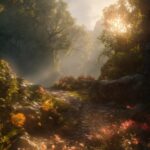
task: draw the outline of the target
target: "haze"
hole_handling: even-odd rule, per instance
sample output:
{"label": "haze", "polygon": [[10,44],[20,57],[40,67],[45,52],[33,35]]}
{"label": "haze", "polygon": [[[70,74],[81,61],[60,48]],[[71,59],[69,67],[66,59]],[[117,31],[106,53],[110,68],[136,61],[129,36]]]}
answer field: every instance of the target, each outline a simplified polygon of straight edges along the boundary
{"label": "haze", "polygon": [[97,21],[98,20],[99,20],[102,15],[103,9],[111,4],[115,3],[118,0],[106,0],[108,1],[104,0],[63,0],[66,1],[68,4],[69,8],[68,8],[72,15],[80,25],[84,25],[87,29],[92,30],[94,28],[95,24]]}

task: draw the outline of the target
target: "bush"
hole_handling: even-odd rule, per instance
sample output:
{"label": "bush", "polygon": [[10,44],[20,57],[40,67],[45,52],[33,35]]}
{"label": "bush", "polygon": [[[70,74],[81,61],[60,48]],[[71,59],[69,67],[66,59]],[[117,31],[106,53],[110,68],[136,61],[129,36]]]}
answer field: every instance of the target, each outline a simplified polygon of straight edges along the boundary
{"label": "bush", "polygon": [[6,99],[10,101],[14,99],[13,98],[17,92],[18,90],[17,84],[17,80],[15,75],[12,71],[9,65],[6,61],[2,60],[0,60],[0,98]]}
{"label": "bush", "polygon": [[17,135],[18,131],[18,130],[11,126],[10,119],[10,115],[12,111],[13,102],[15,102],[18,91],[18,85],[16,76],[12,71],[9,65],[6,61],[2,60],[0,60],[0,115],[0,136],[0,149],[4,149],[9,147],[10,146],[10,142],[9,142],[11,138]]}
{"label": "bush", "polygon": [[62,78],[51,88],[59,89],[68,90],[82,90],[89,89],[95,80],[93,77],[89,76],[80,76],[77,78],[71,77],[73,76],[70,76]]}

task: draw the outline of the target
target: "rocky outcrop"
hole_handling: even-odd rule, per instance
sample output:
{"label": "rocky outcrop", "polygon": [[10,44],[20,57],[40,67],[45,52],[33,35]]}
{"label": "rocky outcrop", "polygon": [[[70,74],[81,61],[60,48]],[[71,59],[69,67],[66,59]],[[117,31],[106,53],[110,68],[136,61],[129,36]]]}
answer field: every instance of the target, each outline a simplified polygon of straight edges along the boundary
{"label": "rocky outcrop", "polygon": [[138,74],[131,76],[126,76],[116,80],[107,81],[109,80],[96,81],[93,85],[91,89],[92,93],[91,91],[92,96],[97,100],[104,102],[112,101],[124,103],[128,102],[133,103],[144,100],[145,84],[145,79],[143,75]]}

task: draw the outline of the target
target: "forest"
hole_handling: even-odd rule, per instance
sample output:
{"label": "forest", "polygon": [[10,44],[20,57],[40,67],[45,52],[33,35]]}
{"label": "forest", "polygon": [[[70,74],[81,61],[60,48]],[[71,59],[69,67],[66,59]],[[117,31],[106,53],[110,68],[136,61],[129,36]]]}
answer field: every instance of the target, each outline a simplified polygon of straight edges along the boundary
{"label": "forest", "polygon": [[0,0],[0,150],[150,150],[150,62],[150,0],[119,0],[108,6],[103,9],[102,16],[95,24],[93,30],[89,30],[85,26],[78,23],[76,19],[71,13],[69,9],[69,4],[64,0]]}

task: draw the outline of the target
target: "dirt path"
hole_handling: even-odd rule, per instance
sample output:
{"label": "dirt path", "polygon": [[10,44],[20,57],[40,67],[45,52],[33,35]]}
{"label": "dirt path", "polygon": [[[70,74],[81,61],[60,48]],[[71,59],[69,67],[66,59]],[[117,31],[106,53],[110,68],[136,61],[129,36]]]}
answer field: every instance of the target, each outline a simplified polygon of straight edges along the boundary
{"label": "dirt path", "polygon": [[[107,149],[108,143],[111,143],[112,138],[118,136],[119,138],[123,134],[131,127],[136,123],[134,122],[128,118],[128,110],[124,109],[117,109],[109,105],[102,105],[94,103],[92,103],[89,101],[84,102],[82,98],[79,94],[75,92],[55,91],[51,91],[51,94],[60,100],[61,100],[69,104],[76,109],[77,114],[71,114],[71,123],[69,124],[64,125],[63,127],[59,128],[54,132],[49,132],[48,135],[40,137],[39,136],[37,137],[30,135],[27,133],[20,138],[24,139],[28,144],[32,146],[24,149],[27,150],[33,150],[31,149],[38,150],[103,150]],[[135,138],[135,144],[138,144],[138,140],[137,142]],[[129,142],[126,146],[130,146]],[[17,150],[25,150],[21,148]],[[122,138],[122,143],[124,142]],[[112,144],[112,146],[116,146],[114,145]],[[115,150],[119,150],[119,148]],[[129,139],[131,140],[130,136]]]}

